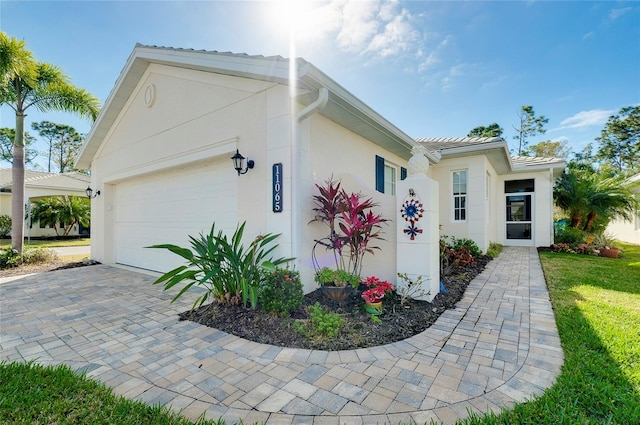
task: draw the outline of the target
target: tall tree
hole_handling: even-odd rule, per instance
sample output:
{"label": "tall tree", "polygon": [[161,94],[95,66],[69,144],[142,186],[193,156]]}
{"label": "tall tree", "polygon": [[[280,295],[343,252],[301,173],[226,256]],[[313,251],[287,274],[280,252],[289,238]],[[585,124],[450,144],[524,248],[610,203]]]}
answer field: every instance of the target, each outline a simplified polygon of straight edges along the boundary
{"label": "tall tree", "polygon": [[60,235],[59,230],[62,230],[64,236],[68,235],[75,225],[80,223],[84,226],[89,226],[91,206],[89,199],[76,196],[68,196],[52,196],[35,202],[31,213],[33,219],[39,221],[42,225],[54,227],[56,235]]}
{"label": "tall tree", "polygon": [[514,126],[516,133],[514,139],[518,141],[518,155],[525,155],[528,153],[527,148],[527,139],[530,137],[545,133],[546,129],[544,127],[548,122],[547,118],[543,116],[536,117],[533,107],[524,105],[521,109],[518,115],[519,119],[519,127]]}
{"label": "tall tree", "polygon": [[618,114],[610,116],[600,136],[596,140],[600,143],[600,147],[596,155],[596,158],[610,164],[616,168],[619,172],[630,175],[640,172],[640,106],[630,106],[622,108]]}
{"label": "tall tree", "polygon": [[[15,129],[5,128],[0,128],[0,159],[9,163],[13,163],[13,146],[15,138]],[[26,132],[24,133],[25,155],[25,164],[31,164],[38,154],[36,150],[31,148],[36,139]]]}
{"label": "tall tree", "polygon": [[12,245],[21,255],[24,243],[24,217],[25,213],[24,200],[25,168],[24,121],[27,109],[33,107],[41,112],[62,111],[71,112],[96,120],[100,107],[99,100],[85,90],[72,85],[69,78],[58,67],[36,61],[23,42],[0,31],[0,79],[2,83],[0,87],[0,105],[6,104],[15,111],[16,122],[12,171]]}
{"label": "tall tree", "polygon": [[533,156],[539,157],[556,158],[562,158],[566,159],[572,150],[567,146],[567,141],[555,141],[547,140],[534,145],[530,145],[529,149]]}
{"label": "tall tree", "polygon": [[85,138],[71,126],[45,121],[32,123],[32,128],[38,132],[40,136],[48,145],[48,152],[44,153],[48,156],[48,171],[52,172],[52,162],[58,165],[58,171],[60,173],[73,171],[74,160],[80,149]]}
{"label": "tall tree", "polygon": [[503,129],[496,123],[493,123],[487,126],[479,126],[473,129],[468,133],[467,137],[501,137],[503,133]]}

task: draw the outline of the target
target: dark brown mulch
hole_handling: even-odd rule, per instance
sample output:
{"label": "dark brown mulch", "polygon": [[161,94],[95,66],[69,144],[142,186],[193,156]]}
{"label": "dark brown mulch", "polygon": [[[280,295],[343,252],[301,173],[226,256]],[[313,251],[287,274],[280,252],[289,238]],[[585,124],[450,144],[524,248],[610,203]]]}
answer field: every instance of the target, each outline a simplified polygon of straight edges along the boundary
{"label": "dark brown mulch", "polygon": [[[483,255],[470,265],[460,269],[442,279],[447,292],[438,294],[431,303],[413,300],[401,306],[399,296],[393,296],[391,300],[385,299],[383,315],[378,316],[382,323],[375,323],[369,314],[363,311],[363,301],[358,292],[353,294],[341,304],[328,299],[318,290],[305,295],[302,307],[292,313],[290,317],[282,318],[258,309],[254,310],[240,306],[228,306],[217,303],[206,305],[192,311],[183,312],[179,316],[181,320],[190,320],[256,342],[285,347],[330,350],[342,350],[377,346],[405,339],[423,331],[432,325],[444,310],[454,307],[462,297],[470,281],[483,270],[491,258]],[[317,302],[346,319],[340,333],[333,339],[308,339],[294,329],[294,322],[308,320],[306,307]]]}

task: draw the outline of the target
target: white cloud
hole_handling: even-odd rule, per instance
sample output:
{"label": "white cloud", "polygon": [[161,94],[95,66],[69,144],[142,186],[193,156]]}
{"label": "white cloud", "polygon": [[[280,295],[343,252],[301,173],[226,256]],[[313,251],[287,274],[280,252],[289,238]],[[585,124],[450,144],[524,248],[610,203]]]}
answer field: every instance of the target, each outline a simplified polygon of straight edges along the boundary
{"label": "white cloud", "polygon": [[626,7],[622,8],[617,8],[610,10],[609,15],[609,20],[612,21],[616,20],[616,19],[625,14],[629,12],[634,8],[631,7]]}
{"label": "white cloud", "polygon": [[560,129],[567,128],[577,128],[593,126],[600,126],[605,124],[610,116],[617,112],[614,110],[592,110],[588,111],[582,111],[570,117],[563,120],[560,124]]}

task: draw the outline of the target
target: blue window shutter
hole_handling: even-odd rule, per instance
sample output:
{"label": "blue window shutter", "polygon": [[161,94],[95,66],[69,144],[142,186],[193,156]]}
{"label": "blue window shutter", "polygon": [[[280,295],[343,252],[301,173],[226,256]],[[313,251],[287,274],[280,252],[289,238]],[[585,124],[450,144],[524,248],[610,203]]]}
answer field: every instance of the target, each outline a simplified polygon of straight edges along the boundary
{"label": "blue window shutter", "polygon": [[400,172],[400,180],[403,180],[407,178],[407,169],[403,167],[401,167]]}
{"label": "blue window shutter", "polygon": [[376,175],[376,190],[384,194],[384,174],[385,162],[384,158],[380,157],[381,156],[376,155],[375,169]]}

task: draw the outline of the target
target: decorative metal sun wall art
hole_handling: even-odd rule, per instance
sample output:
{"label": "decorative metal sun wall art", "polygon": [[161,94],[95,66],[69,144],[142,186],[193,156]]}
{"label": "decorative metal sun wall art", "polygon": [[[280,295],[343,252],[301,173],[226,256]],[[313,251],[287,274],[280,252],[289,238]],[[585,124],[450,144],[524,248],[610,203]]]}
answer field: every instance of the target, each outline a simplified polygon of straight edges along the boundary
{"label": "decorative metal sun wall art", "polygon": [[424,211],[423,205],[419,198],[411,188],[409,194],[405,199],[400,211],[402,216],[407,223],[406,227],[403,230],[404,234],[412,240],[414,240],[419,235],[423,233],[423,231],[418,222],[423,217]]}

